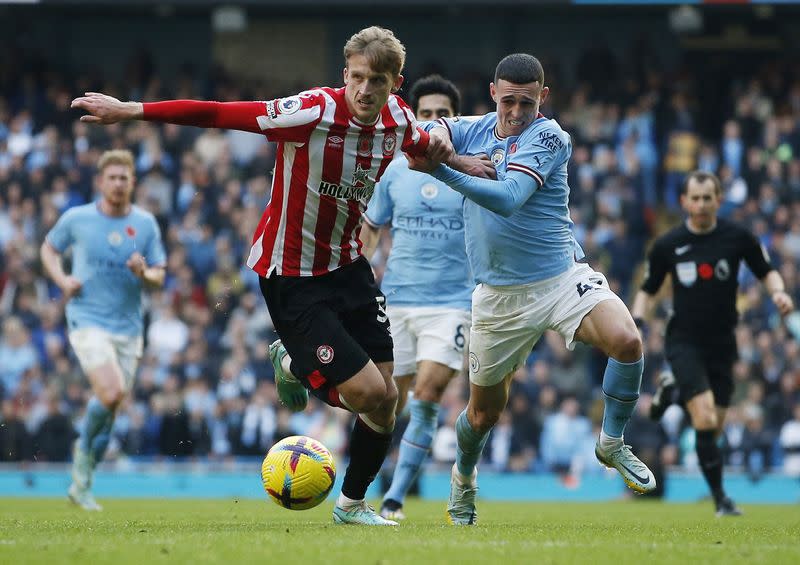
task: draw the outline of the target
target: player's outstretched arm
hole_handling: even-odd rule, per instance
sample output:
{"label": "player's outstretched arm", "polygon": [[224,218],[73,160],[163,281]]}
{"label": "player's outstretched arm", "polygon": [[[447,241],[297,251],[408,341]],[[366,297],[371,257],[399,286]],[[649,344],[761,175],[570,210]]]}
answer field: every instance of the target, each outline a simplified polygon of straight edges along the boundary
{"label": "player's outstretched arm", "polygon": [[133,120],[143,120],[209,128],[233,129],[257,133],[263,133],[258,121],[265,114],[266,108],[262,102],[224,102],[185,100],[173,100],[146,103],[136,102],[123,102],[113,97],[100,93],[88,92],[72,101],[71,107],[85,110],[88,114],[79,119],[84,122],[99,124],[110,124]]}
{"label": "player's outstretched arm", "polygon": [[431,160],[407,155],[410,169],[428,173],[440,180],[479,205],[505,217],[511,216],[531,197],[538,187],[536,181],[528,175],[511,170],[502,181],[480,178],[464,174],[444,165],[435,165]]}
{"label": "player's outstretched arm", "polygon": [[76,98],[72,102],[71,107],[85,110],[88,114],[80,117],[80,121],[88,123],[105,124],[112,124],[124,121],[143,119],[143,104],[139,102],[123,102],[111,96],[100,93],[86,92],[84,96]]}

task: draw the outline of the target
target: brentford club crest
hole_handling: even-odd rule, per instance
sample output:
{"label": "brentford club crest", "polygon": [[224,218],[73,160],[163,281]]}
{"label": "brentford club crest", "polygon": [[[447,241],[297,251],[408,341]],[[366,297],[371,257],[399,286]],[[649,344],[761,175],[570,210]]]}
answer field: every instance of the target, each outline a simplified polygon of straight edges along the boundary
{"label": "brentford club crest", "polygon": [[318,347],[316,354],[319,360],[322,364],[327,364],[331,363],[334,357],[334,351],[332,347],[328,345],[322,345]]}
{"label": "brentford club crest", "polygon": [[392,132],[388,132],[384,134],[382,146],[382,151],[384,155],[392,155],[395,151],[397,139],[396,133]]}

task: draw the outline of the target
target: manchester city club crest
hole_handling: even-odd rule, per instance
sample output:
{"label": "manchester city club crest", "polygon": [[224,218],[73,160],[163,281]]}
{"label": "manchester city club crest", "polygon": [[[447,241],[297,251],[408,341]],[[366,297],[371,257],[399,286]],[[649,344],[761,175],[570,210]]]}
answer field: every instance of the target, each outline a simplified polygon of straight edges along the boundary
{"label": "manchester city club crest", "polygon": [[494,167],[498,167],[505,159],[505,150],[501,149],[502,148],[497,148],[492,152],[491,157],[491,161]]}
{"label": "manchester city club crest", "polygon": [[108,243],[113,247],[118,247],[123,242],[123,238],[122,234],[116,231],[113,231],[108,234],[107,239]]}
{"label": "manchester city club crest", "polygon": [[480,363],[477,356],[474,352],[470,352],[469,357],[469,361],[470,371],[473,373],[477,373],[480,368]]}
{"label": "manchester city club crest", "polygon": [[438,194],[438,188],[436,184],[430,183],[425,183],[421,188],[421,194],[423,198],[427,199],[431,199],[435,198]]}

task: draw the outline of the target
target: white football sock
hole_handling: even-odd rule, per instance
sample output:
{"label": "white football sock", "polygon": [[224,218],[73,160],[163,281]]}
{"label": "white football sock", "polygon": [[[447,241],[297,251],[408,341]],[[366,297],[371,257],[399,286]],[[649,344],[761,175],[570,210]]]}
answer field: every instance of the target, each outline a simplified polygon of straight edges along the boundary
{"label": "white football sock", "polygon": [[358,500],[354,500],[347,497],[342,493],[340,493],[337,499],[336,506],[337,506],[343,509],[347,509],[352,507],[358,505],[363,502],[364,499]]}
{"label": "white football sock", "polygon": [[601,431],[600,436],[600,444],[601,448],[605,451],[618,447],[623,442],[623,438],[616,438],[608,435],[603,431]]}

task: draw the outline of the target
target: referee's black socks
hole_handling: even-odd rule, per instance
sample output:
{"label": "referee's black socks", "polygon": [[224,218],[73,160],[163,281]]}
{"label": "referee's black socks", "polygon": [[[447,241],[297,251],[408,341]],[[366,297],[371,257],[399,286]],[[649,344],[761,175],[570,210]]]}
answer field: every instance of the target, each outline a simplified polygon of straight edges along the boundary
{"label": "referee's black socks", "polygon": [[696,451],[702,472],[714,498],[716,500],[724,496],[724,492],[722,486],[722,475],[723,467],[722,454],[716,442],[716,430],[696,430]]}

